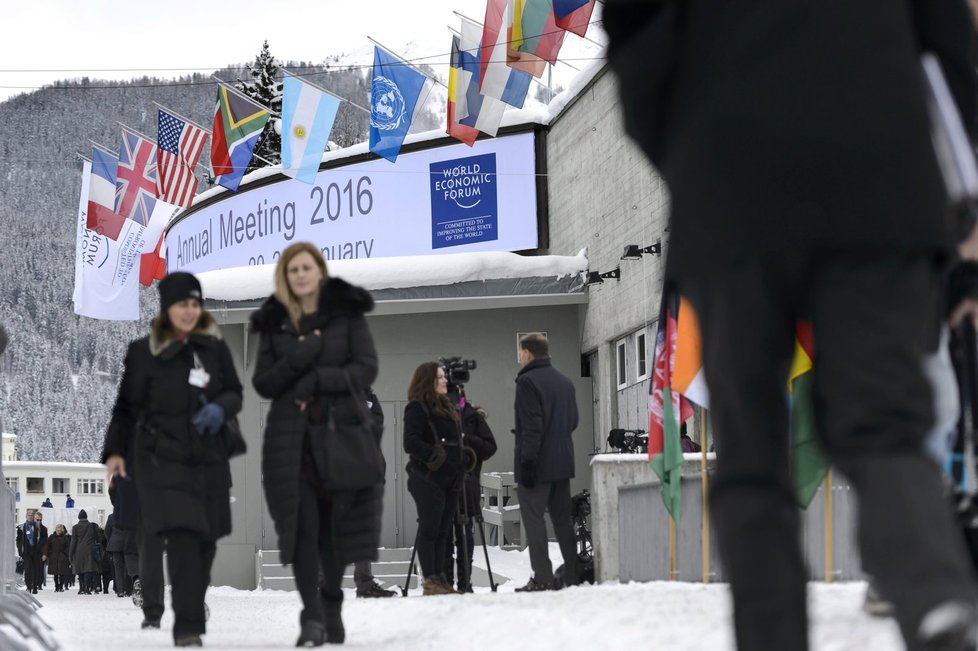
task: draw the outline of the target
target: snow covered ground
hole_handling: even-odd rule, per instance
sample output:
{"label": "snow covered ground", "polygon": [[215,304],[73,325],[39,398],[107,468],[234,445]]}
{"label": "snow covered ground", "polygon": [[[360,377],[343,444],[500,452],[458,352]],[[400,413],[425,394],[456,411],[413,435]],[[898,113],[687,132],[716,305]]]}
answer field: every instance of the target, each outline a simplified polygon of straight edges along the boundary
{"label": "snow covered ground", "polygon": [[[422,598],[416,590],[407,597],[376,600],[356,599],[348,592],[343,614],[347,632],[346,648],[367,650],[520,649],[567,651],[574,649],[668,649],[672,651],[723,651],[733,649],[729,594],[726,586],[682,583],[609,584],[571,588],[560,592],[516,594],[512,590],[526,581],[530,573],[527,553],[490,550],[493,569],[512,578],[494,593],[483,587],[471,595]],[[89,651],[93,649],[172,650],[172,613],[164,615],[162,631],[141,631],[141,614],[128,600],[105,595],[79,596],[75,592],[55,593],[50,586],[36,595],[44,606],[39,612],[66,651]],[[293,648],[298,632],[299,597],[297,593],[273,591],[243,591],[222,587],[209,590],[207,600],[211,614],[204,646],[215,649],[256,650]],[[892,651],[903,648],[895,625],[891,621],[870,619],[859,610],[865,585],[858,583],[827,585],[810,583],[812,651]],[[559,559],[559,551],[551,545],[551,556]]]}

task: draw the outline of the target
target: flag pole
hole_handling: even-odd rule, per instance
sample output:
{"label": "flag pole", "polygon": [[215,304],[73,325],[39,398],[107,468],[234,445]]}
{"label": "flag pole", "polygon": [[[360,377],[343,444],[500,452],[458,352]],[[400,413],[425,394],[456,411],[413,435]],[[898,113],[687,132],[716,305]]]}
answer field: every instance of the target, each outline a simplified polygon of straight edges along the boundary
{"label": "flag pole", "polygon": [[98,143],[93,140],[89,139],[89,142],[96,148],[109,155],[118,156],[118,152],[113,152],[108,148]]}
{"label": "flag pole", "polygon": [[832,498],[832,471],[830,467],[827,472],[824,484],[825,492],[825,518],[824,529],[825,559],[825,580],[828,584],[833,582],[834,573],[833,562],[833,520],[832,513],[833,509]]}
{"label": "flag pole", "polygon": [[706,410],[699,407],[700,442],[701,450],[701,481],[702,503],[702,525],[701,538],[703,577],[703,584],[710,584],[710,536],[709,513],[709,484],[707,462],[707,437]]}
{"label": "flag pole", "polygon": [[669,522],[669,562],[670,566],[669,579],[671,581],[677,580],[677,573],[676,569],[677,565],[676,550],[676,524],[671,514],[668,514]]}
{"label": "flag pole", "polygon": [[447,88],[447,85],[435,77],[429,75],[419,68],[405,59],[389,48],[383,45],[368,35],[366,38],[376,46],[383,49],[420,74],[440,85]]}
{"label": "flag pole", "polygon": [[181,115],[157,102],[152,103],[159,108],[179,119],[192,125],[210,136],[212,135],[211,131],[205,128],[193,121]]}
{"label": "flag pole", "polygon": [[144,139],[153,143],[153,144],[158,146],[158,142],[155,140],[150,138],[144,134],[126,125],[120,121],[117,121],[117,124],[121,126],[124,129]]}
{"label": "flag pole", "polygon": [[83,154],[76,152],[76,156],[82,159],[87,162],[92,162],[91,159]]}
{"label": "flag pole", "polygon": [[338,95],[315,83],[307,79],[303,76],[298,75],[286,68],[281,68],[288,74],[301,82],[309,85],[323,93],[328,95],[342,102],[344,102],[366,113],[371,113],[370,109],[366,108]]}

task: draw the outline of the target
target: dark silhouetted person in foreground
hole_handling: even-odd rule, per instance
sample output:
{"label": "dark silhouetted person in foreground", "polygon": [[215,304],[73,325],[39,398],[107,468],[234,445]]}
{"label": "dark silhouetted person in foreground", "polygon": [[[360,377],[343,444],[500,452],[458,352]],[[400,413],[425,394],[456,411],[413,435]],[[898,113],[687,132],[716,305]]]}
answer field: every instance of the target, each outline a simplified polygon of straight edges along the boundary
{"label": "dark silhouetted person in foreground", "polygon": [[961,539],[943,495],[939,468],[923,453],[922,442],[933,421],[930,387],[922,372],[922,357],[937,348],[939,287],[954,242],[946,192],[932,146],[919,47],[930,42],[936,50],[969,42],[967,14],[945,21],[925,19],[926,10],[963,11],[962,0],[791,0],[775,3],[608,0],[603,20],[610,38],[609,58],[619,77],[626,127],[666,180],[672,201],[671,238],[666,277],[693,302],[702,330],[704,368],[711,395],[711,415],[721,451],[711,496],[722,558],[731,582],[736,640],[739,650],[807,650],[806,573],[798,541],[798,519],[788,467],[788,412],[785,389],[797,319],[811,318],[816,346],[814,399],[818,434],[827,458],[846,475],[860,496],[859,537],[864,568],[894,605],[902,634],[909,649],[975,649],[976,589]]}

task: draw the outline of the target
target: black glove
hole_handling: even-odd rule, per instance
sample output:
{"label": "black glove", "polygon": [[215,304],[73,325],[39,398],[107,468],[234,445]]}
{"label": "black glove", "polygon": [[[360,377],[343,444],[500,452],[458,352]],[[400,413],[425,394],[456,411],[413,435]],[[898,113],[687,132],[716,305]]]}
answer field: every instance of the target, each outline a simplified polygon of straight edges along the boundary
{"label": "black glove", "polygon": [[322,341],[318,331],[301,337],[297,340],[295,345],[287,355],[288,363],[294,368],[300,370],[307,368],[315,359],[322,347]]}
{"label": "black glove", "polygon": [[298,380],[294,386],[295,396],[295,400],[303,402],[309,402],[315,397],[318,386],[318,374],[311,370],[306,373]]}
{"label": "black glove", "polygon": [[446,461],[447,457],[447,453],[443,446],[439,445],[434,447],[434,452],[430,458],[424,462],[429,471],[434,472],[438,471]]}
{"label": "black glove", "polygon": [[216,403],[208,403],[199,409],[192,420],[194,426],[200,435],[212,435],[218,433],[224,423],[225,417],[225,412],[223,407]]}
{"label": "black glove", "polygon": [[519,484],[527,488],[534,488],[537,483],[537,465],[536,461],[525,460],[521,462],[520,469],[521,473]]}

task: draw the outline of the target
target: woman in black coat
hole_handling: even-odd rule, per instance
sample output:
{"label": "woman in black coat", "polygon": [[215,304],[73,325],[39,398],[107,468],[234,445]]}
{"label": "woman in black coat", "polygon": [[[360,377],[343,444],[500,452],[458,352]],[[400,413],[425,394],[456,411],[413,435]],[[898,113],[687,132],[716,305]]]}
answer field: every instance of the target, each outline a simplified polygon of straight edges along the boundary
{"label": "woman in black coat", "polygon": [[[376,440],[366,429],[364,392],[377,376],[377,354],[364,314],[373,308],[373,300],[368,291],[328,275],[325,261],[316,246],[300,241],[282,252],[275,271],[276,292],[251,316],[252,329],[261,337],[252,384],[260,395],[272,400],[264,436],[262,467],[266,502],[275,524],[282,561],[293,564],[296,583],[303,601],[297,646],[319,646],[325,643],[342,643],[345,637],[341,615],[343,570],[348,563],[376,559],[380,537],[383,491],[383,463],[377,446],[376,463],[368,477],[328,477],[323,460],[326,451],[322,435],[323,424],[332,424],[338,429],[361,429],[372,441]],[[332,490],[338,481],[362,485],[348,490]],[[323,571],[324,583],[320,589],[319,572]]]}
{"label": "woman in black coat", "polygon": [[140,504],[145,537],[165,537],[175,619],[173,633],[176,646],[199,646],[205,630],[204,600],[218,539],[231,532],[229,447],[223,424],[241,410],[242,390],[228,347],[220,337],[214,318],[203,308],[200,284],[192,274],[177,272],[167,275],[159,284],[161,311],[153,322],[151,335],[131,342],[126,357],[121,385],[105,440],[102,458],[110,476],[131,473]]}
{"label": "woman in black coat", "polygon": [[449,594],[454,592],[444,574],[446,552],[451,534],[452,523],[458,507],[459,494],[464,477],[462,439],[457,409],[447,396],[447,380],[444,369],[436,362],[427,362],[417,367],[410,381],[404,417],[404,449],[409,455],[407,487],[415,501],[418,515],[418,527],[416,549],[424,578],[423,595]]}
{"label": "woman in black coat", "polygon": [[67,581],[67,575],[70,574],[69,547],[71,538],[67,533],[66,527],[62,524],[57,524],[53,534],[49,537],[43,554],[47,557],[48,573],[54,577],[56,592],[63,592]]}

